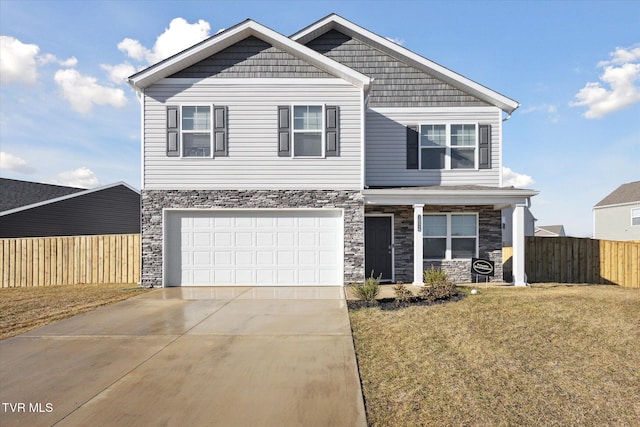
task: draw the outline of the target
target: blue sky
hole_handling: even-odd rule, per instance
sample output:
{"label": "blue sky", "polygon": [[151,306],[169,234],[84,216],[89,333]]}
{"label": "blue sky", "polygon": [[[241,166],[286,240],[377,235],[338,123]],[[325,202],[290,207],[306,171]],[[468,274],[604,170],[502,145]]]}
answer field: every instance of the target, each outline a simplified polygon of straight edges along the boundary
{"label": "blue sky", "polygon": [[0,0],[1,69],[0,118],[0,177],[91,187],[123,181],[140,188],[140,109],[133,90],[122,82],[122,77],[207,36],[249,17],[287,36],[330,13],[334,12],[380,35],[393,39],[411,50],[515,100],[522,105],[504,125],[504,163],[510,183],[541,191],[531,207],[539,225],[564,224],[569,235],[590,236],[592,231],[592,206],[622,183],[640,180],[640,1],[494,1],[290,1],[46,1]]}

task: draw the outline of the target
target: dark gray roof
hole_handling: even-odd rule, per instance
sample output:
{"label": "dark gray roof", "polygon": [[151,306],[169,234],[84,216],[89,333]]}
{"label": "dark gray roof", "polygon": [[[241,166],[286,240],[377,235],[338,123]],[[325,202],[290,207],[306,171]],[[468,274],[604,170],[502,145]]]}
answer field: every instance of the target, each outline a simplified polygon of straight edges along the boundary
{"label": "dark gray roof", "polygon": [[640,181],[636,181],[624,184],[623,184],[595,205],[595,207],[613,205],[640,201]]}
{"label": "dark gray roof", "polygon": [[62,186],[10,179],[4,178],[0,178],[0,212],[7,211],[13,209],[53,199],[86,190],[81,188]]}

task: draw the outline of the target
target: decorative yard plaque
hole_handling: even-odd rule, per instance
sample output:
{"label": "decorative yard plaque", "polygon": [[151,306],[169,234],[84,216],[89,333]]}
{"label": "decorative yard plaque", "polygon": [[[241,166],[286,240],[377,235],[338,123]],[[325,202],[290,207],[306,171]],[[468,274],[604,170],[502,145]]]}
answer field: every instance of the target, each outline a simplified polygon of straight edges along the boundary
{"label": "decorative yard plaque", "polygon": [[474,274],[484,276],[494,276],[494,272],[495,270],[493,261],[477,258],[472,258],[471,273]]}

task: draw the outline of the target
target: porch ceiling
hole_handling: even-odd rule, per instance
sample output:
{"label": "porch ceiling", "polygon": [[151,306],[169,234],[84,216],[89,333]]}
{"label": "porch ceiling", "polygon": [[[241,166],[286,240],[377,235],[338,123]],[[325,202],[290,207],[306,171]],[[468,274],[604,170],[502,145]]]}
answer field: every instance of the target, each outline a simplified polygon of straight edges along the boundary
{"label": "porch ceiling", "polygon": [[370,188],[363,190],[365,204],[374,205],[412,205],[416,204],[435,205],[493,205],[496,210],[519,204],[528,204],[530,198],[538,194],[538,191],[527,189],[519,189],[511,187],[456,186],[428,186],[426,187],[414,187]]}

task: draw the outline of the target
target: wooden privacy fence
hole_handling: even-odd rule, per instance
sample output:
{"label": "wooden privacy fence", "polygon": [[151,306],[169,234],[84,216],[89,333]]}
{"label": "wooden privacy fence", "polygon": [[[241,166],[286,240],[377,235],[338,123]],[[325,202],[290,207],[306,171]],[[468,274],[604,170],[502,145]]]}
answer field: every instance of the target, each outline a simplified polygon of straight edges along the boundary
{"label": "wooden privacy fence", "polygon": [[[614,284],[626,287],[640,288],[640,241],[616,241],[598,240],[586,238],[562,237],[551,238],[547,237],[527,237],[525,249],[525,270],[529,282],[589,283],[598,284]],[[504,247],[503,252],[503,260],[505,271],[511,272],[511,259],[513,251],[511,247]],[[506,281],[511,278],[505,277]]]}
{"label": "wooden privacy fence", "polygon": [[0,276],[2,287],[15,287],[102,283],[127,283],[134,284],[140,282],[140,234],[126,234],[124,235],[76,236],[66,237],[20,238],[0,239]]}

